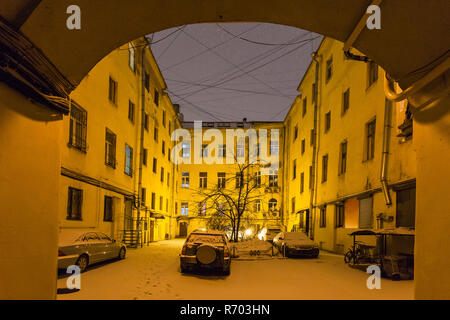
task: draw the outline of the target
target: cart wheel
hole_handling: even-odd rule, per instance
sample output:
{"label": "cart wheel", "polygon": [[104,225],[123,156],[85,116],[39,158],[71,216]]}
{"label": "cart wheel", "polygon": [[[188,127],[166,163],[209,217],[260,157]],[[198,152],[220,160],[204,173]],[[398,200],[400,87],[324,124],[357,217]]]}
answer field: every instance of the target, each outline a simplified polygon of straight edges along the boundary
{"label": "cart wheel", "polygon": [[350,251],[349,251],[345,254],[344,258],[344,262],[348,264],[349,263],[350,263],[354,260],[353,253]]}

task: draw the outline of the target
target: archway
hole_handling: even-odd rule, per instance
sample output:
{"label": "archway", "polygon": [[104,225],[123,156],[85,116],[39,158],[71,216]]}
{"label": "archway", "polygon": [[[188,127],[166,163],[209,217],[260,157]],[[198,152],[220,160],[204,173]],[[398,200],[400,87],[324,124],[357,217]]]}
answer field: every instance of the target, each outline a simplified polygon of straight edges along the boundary
{"label": "archway", "polygon": [[[80,31],[66,29],[67,8],[73,1],[23,0],[7,2],[1,6],[1,16],[28,39],[49,62],[48,68],[66,80],[65,89],[69,93],[99,60],[116,47],[145,34],[185,24],[209,22],[227,22],[258,21],[289,25],[312,31],[343,41],[348,40],[372,0],[350,0],[339,3],[333,0],[299,1],[281,0],[276,5],[270,0],[229,1],[209,0],[179,1],[175,0],[129,1],[125,2],[118,0],[104,2],[80,0],[75,3],[81,8],[82,22]],[[447,0],[437,1],[431,6],[420,0],[407,1],[393,1],[381,3],[382,17],[382,30],[363,30],[352,45],[382,66],[404,89],[422,77],[447,57],[449,44],[441,39],[447,28],[445,13],[450,9]],[[443,236],[450,223],[441,214],[449,211],[449,204],[432,196],[449,187],[439,181],[448,181],[448,169],[440,154],[449,154],[449,132],[448,98],[434,105],[432,110],[417,117],[416,133],[419,137],[416,142],[421,162],[417,175],[418,190],[423,196],[418,199],[418,224],[423,227],[417,231],[418,239],[428,239],[417,246],[418,262],[423,268],[417,278],[417,297],[447,297],[450,283],[438,272],[450,264],[449,259],[438,258],[439,248],[428,248],[449,239]],[[57,159],[60,151],[57,145],[58,125],[53,123],[48,126],[35,119],[49,119],[49,115],[36,115],[42,112],[14,91],[2,86],[3,97],[1,103],[3,118],[12,118],[16,126],[3,128],[6,136],[14,137],[4,145],[10,147],[23,142],[20,132],[28,131],[26,136],[41,141],[22,153],[32,152],[36,158],[31,167],[38,171],[40,163],[51,178],[39,185],[31,183],[25,191],[31,194],[38,189],[47,190],[47,198],[43,195],[42,205],[52,201],[52,196],[57,195],[56,185],[58,166]],[[13,231],[20,226],[31,229],[30,221],[41,214],[41,210],[36,210],[32,201],[24,201],[17,205],[6,206],[22,218],[8,222]],[[37,255],[56,249],[51,243],[56,237],[56,208],[51,208],[50,213],[45,214],[41,224],[50,232],[44,247]],[[13,181],[1,188],[20,191],[25,181],[32,181],[36,178],[21,174],[18,167],[11,171],[4,181]],[[55,292],[50,275],[45,281],[41,297],[51,298]],[[10,110],[18,108],[22,109],[20,115],[11,116]],[[14,157],[4,157],[9,168],[14,161]],[[47,258],[44,269],[51,268],[53,261]],[[30,162],[21,162],[17,166],[30,168]],[[441,91],[449,87],[444,81]],[[38,267],[36,275],[42,274]],[[28,252],[32,257],[37,252]],[[46,137],[42,142],[38,137]],[[419,97],[429,95],[422,93]]]}

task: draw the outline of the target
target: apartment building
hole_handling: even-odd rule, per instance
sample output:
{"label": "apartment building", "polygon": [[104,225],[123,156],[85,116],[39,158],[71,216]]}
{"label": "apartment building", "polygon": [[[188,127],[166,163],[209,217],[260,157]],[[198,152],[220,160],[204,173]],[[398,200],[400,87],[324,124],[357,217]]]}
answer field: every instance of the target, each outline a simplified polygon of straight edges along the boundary
{"label": "apartment building", "polygon": [[[284,222],[288,230],[303,230],[318,242],[322,249],[341,253],[350,246],[352,238],[347,235],[356,229],[373,229],[415,226],[415,151],[412,142],[412,121],[406,102],[392,103],[386,100],[383,89],[384,71],[373,62],[364,63],[347,58],[343,50],[343,43],[325,37],[298,88],[300,94],[295,100],[285,119],[285,184],[283,190],[286,215]],[[404,251],[412,252],[413,239],[408,239]]]}
{"label": "apartment building", "polygon": [[[199,122],[196,130],[194,122],[183,122],[182,126],[188,134],[189,139],[183,140],[180,152],[180,157],[183,162],[179,164],[177,191],[177,236],[184,236],[195,229],[215,227],[211,224],[218,221],[222,212],[230,213],[230,207],[235,207],[232,211],[237,215],[239,205],[246,206],[240,219],[241,231],[249,229],[255,234],[264,227],[273,225],[280,226],[282,221],[282,194],[283,176],[282,161],[284,128],[282,122],[247,122],[244,118],[243,122]],[[272,169],[268,167],[269,162],[264,155],[268,156],[276,167]],[[230,225],[230,218],[225,218],[226,224]],[[252,133],[257,138],[252,141]],[[260,138],[265,135],[267,139]]]}
{"label": "apartment building", "polygon": [[174,164],[170,161],[170,153],[173,145],[170,138],[171,131],[180,126],[178,109],[164,92],[166,85],[145,38],[141,38],[115,49],[95,66],[72,93],[70,115],[64,119],[62,148],[59,217],[60,229],[97,229],[117,239],[125,241],[131,245],[142,245],[148,242],[172,237],[173,187],[176,173]]}

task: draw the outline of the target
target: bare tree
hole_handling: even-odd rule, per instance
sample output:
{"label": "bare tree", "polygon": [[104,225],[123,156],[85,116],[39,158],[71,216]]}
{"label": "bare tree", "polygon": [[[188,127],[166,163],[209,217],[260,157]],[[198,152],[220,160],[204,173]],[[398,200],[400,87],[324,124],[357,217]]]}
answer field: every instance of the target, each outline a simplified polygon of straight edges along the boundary
{"label": "bare tree", "polygon": [[228,173],[228,177],[225,177],[224,180],[220,181],[211,188],[199,188],[197,191],[198,206],[200,215],[205,214],[207,209],[215,212],[211,218],[213,224],[218,222],[218,219],[227,220],[232,231],[231,241],[238,241],[239,237],[239,232],[243,218],[251,215],[252,209],[256,204],[256,202],[261,200],[265,192],[265,188],[261,183],[261,164],[234,164],[235,173]]}

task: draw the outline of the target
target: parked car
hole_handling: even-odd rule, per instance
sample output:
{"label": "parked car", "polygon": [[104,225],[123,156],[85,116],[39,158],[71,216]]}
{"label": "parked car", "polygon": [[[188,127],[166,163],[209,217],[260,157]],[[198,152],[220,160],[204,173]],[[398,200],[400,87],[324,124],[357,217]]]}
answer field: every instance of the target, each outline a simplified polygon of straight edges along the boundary
{"label": "parked car", "polygon": [[88,266],[95,263],[115,258],[124,259],[126,255],[126,248],[125,244],[118,242],[101,232],[87,230],[62,230],[59,235],[58,260],[58,269],[67,269],[68,266],[73,265],[77,265],[82,273]]}
{"label": "parked car", "polygon": [[291,256],[300,256],[317,258],[319,254],[319,250],[318,245],[311,240],[305,233],[301,232],[281,232],[275,236],[273,240],[273,243],[281,253],[288,257]]}
{"label": "parked car", "polygon": [[181,272],[184,273],[192,269],[201,270],[215,269],[221,271],[226,275],[230,274],[231,257],[230,256],[230,247],[225,233],[221,231],[200,231],[196,230],[189,235],[183,246],[180,256],[180,264]]}
{"label": "parked car", "polygon": [[266,232],[265,233],[263,237],[263,240],[267,241],[271,243],[273,242],[274,237],[282,231],[280,227],[268,227]]}

